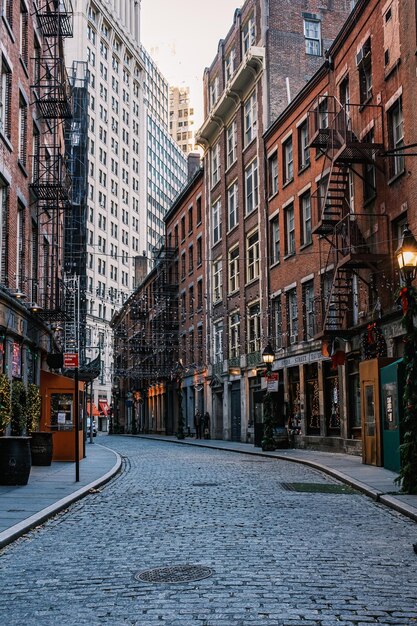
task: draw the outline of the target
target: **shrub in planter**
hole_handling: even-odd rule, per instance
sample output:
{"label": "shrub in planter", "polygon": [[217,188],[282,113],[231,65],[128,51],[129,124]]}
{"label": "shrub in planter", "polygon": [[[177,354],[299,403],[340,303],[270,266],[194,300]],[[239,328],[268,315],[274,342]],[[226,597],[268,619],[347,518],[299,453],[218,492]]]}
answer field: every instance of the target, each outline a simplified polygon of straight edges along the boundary
{"label": "shrub in planter", "polygon": [[0,374],[0,433],[4,436],[0,436],[0,485],[26,485],[29,477],[31,464],[30,437],[19,436],[5,436],[7,427],[12,424],[12,434],[16,433],[21,435],[25,426],[26,392],[24,385],[20,381],[16,381],[11,385],[7,376]]}
{"label": "shrub in planter", "polygon": [[11,389],[11,434],[15,436],[22,436],[26,425],[27,397],[26,387],[22,382],[16,380],[12,382]]}
{"label": "shrub in planter", "polygon": [[53,432],[43,432],[39,431],[41,412],[41,400],[38,386],[34,384],[29,384],[27,390],[27,397],[26,428],[28,434],[31,435],[31,444],[32,465],[39,466],[47,466],[51,465],[53,453]]}
{"label": "shrub in planter", "polygon": [[0,436],[4,435],[9,424],[11,419],[11,387],[9,378],[5,374],[1,373],[0,376]]}

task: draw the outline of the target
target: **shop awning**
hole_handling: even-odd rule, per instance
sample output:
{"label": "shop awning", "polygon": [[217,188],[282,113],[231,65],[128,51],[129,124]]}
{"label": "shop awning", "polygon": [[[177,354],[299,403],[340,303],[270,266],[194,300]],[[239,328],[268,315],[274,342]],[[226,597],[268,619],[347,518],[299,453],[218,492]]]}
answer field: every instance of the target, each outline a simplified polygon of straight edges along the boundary
{"label": "shop awning", "polygon": [[87,413],[90,417],[91,413],[91,409],[92,411],[92,416],[95,417],[100,415],[100,413],[95,404],[96,403],[93,403],[87,402]]}
{"label": "shop awning", "polygon": [[107,402],[107,400],[99,400],[98,402],[100,411],[107,417],[108,415],[109,410],[109,406]]}

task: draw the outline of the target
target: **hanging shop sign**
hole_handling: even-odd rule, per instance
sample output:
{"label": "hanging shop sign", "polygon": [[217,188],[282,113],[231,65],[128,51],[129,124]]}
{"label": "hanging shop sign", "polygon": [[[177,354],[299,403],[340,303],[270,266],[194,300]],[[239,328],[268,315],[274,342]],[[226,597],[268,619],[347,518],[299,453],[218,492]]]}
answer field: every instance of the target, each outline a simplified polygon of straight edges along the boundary
{"label": "hanging shop sign", "polygon": [[274,364],[274,370],[306,364],[323,360],[324,359],[323,355],[321,351],[316,351],[293,356],[278,360]]}
{"label": "hanging shop sign", "polygon": [[267,392],[277,392],[278,390],[278,383],[279,385],[278,377],[278,373],[270,373],[267,377]]}

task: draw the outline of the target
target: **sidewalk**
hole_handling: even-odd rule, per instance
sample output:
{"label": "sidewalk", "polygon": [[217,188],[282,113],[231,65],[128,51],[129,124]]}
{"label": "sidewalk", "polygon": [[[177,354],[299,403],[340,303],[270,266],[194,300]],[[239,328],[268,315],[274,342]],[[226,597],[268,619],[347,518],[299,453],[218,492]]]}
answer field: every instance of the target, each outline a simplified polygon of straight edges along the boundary
{"label": "sidewalk", "polygon": [[357,489],[377,501],[409,517],[417,522],[417,495],[406,495],[400,494],[398,486],[394,482],[397,474],[383,468],[362,464],[361,457],[346,454],[294,449],[282,450],[277,450],[273,452],[263,452],[260,448],[256,448],[251,444],[219,440],[197,440],[190,437],[180,440],[173,436],[135,435],[137,437],[162,441],[174,442],[181,445],[191,445],[248,454],[275,458],[303,464],[319,470]]}
{"label": "sidewalk", "polygon": [[[75,463],[55,462],[49,467],[32,467],[28,485],[24,486],[0,486],[0,549],[6,545],[87,494],[92,489],[96,488],[111,479],[121,468],[121,459],[119,455],[96,441],[94,445],[86,444],[87,457],[80,462],[80,482],[75,483]],[[219,440],[197,440],[188,437],[178,441],[176,437],[149,435],[123,435],[127,436],[183,445],[195,446],[280,459],[304,464],[321,471],[355,488],[379,502],[417,521],[417,495],[409,496],[400,494],[394,482],[396,474],[386,469],[362,464],[360,457],[343,454],[294,449],[265,452],[251,444]],[[98,438],[107,441],[103,435]]]}
{"label": "sidewalk", "polygon": [[121,459],[119,455],[96,441],[93,445],[86,443],[86,458],[80,461],[80,481],[75,483],[75,462],[54,462],[48,467],[32,467],[27,486],[0,486],[0,549],[6,545],[87,494],[92,489],[96,488],[106,482],[118,472],[121,466]]}

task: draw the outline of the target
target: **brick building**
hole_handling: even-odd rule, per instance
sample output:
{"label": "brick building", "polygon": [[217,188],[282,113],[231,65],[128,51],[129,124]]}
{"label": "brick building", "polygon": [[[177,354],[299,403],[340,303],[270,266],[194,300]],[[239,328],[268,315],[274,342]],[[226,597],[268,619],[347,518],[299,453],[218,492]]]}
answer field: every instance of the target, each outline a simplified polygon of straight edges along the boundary
{"label": "brick building", "polygon": [[261,353],[266,344],[268,332],[268,265],[265,261],[266,239],[266,205],[262,182],[265,178],[263,132],[324,61],[324,53],[349,15],[345,1],[325,5],[315,2],[295,2],[290,5],[280,1],[249,0],[235,13],[233,24],[225,38],[219,42],[218,52],[210,67],[205,70],[204,81],[205,120],[197,135],[197,140],[204,148],[206,211],[207,302],[210,322],[207,332],[207,348],[209,364],[206,394],[208,407],[215,432],[228,439],[248,441],[253,440],[255,418],[261,412],[262,394],[262,381],[257,368],[262,364]]}
{"label": "brick building", "polygon": [[415,28],[412,36],[404,25],[416,11],[408,1],[394,0],[386,3],[368,1],[358,2],[340,33],[328,50],[328,60],[265,133],[268,180],[269,295],[271,308],[269,338],[277,354],[273,367],[283,384],[286,416],[297,435],[299,445],[358,452],[363,442],[365,462],[377,462],[374,452],[368,449],[367,439],[379,416],[366,413],[365,396],[378,394],[376,381],[364,381],[359,362],[377,357],[399,358],[402,354],[401,311],[394,298],[399,283],[394,252],[400,241],[404,224],[408,222],[413,232],[417,232],[415,204],[417,173],[407,147],[416,143],[416,133],[412,110],[416,95],[415,66]]}
{"label": "brick building", "polygon": [[47,367],[41,360],[53,348],[56,337],[55,326],[60,322],[64,303],[63,266],[63,214],[70,204],[71,186],[65,160],[64,121],[71,117],[70,92],[63,56],[63,39],[72,35],[72,15],[70,3],[44,0],[15,2],[3,0],[2,15],[0,22],[0,229],[1,241],[0,264],[0,372],[5,372],[10,379],[39,384],[41,367]]}
{"label": "brick building", "polygon": [[166,234],[154,254],[154,268],[147,275],[145,257],[141,274],[136,276],[138,287],[112,321],[115,338],[115,376],[113,393],[114,425],[115,431],[173,434],[178,429],[178,405],[177,401],[178,385],[182,387],[182,406],[186,426],[193,430],[193,416],[197,407],[204,409],[203,380],[206,373],[204,341],[206,324],[205,291],[204,227],[203,170],[199,167],[199,156],[188,155],[190,179],[175,200],[165,218]]}

